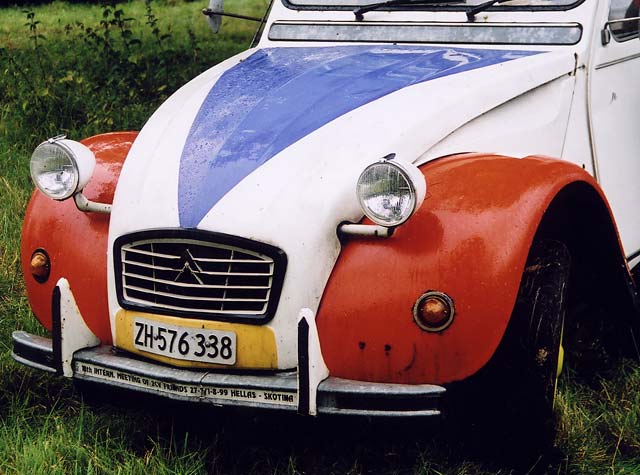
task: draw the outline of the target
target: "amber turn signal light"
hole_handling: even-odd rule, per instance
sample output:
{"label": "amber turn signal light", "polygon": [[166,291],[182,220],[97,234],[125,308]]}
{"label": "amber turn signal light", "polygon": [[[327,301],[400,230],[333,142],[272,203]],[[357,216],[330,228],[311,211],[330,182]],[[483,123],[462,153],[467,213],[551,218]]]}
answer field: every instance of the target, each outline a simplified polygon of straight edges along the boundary
{"label": "amber turn signal light", "polygon": [[455,309],[453,301],[448,295],[442,292],[434,291],[427,291],[419,297],[414,305],[413,310],[414,321],[423,330],[431,332],[441,332],[450,326],[453,320],[455,313]]}
{"label": "amber turn signal light", "polygon": [[32,255],[30,263],[31,273],[35,280],[40,283],[44,283],[48,280],[50,273],[50,260],[48,254],[44,250],[38,249]]}

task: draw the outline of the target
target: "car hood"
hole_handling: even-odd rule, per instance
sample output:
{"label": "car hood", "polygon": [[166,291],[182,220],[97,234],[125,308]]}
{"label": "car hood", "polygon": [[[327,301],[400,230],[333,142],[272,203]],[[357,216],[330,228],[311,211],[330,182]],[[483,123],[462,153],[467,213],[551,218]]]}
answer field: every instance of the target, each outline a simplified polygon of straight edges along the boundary
{"label": "car hood", "polygon": [[[282,324],[281,313],[296,316],[301,307],[316,310],[326,282],[340,250],[335,228],[342,221],[359,221],[362,217],[354,192],[357,178],[366,165],[392,152],[400,159],[418,163],[430,147],[468,122],[510,100],[572,71],[575,61],[567,52],[388,45],[266,48],[245,52],[207,71],[173,95],[148,121],[134,144],[125,163],[116,192],[110,226],[110,250],[117,236],[144,229],[167,228],[196,228],[241,236],[279,246],[290,258],[279,310],[273,323],[279,335],[289,333],[290,321]],[[110,287],[111,315],[119,308]],[[278,359],[288,366],[295,362],[281,353]]]}

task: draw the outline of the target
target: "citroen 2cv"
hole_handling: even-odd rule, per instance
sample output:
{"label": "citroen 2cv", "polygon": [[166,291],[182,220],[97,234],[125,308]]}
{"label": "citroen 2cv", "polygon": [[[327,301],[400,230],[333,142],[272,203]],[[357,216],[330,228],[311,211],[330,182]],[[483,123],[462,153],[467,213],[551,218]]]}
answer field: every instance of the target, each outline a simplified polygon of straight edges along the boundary
{"label": "citroen 2cv", "polygon": [[550,427],[558,375],[565,359],[579,367],[584,362],[637,354],[638,299],[634,276],[640,267],[640,51],[638,0],[467,0],[393,0],[372,5],[368,0],[273,0],[256,46],[207,70],[173,94],[138,132],[112,132],[75,141],[59,136],[42,142],[31,157],[31,173],[36,186],[25,217],[22,244],[22,264],[32,311],[52,335],[48,338],[15,331],[13,357],[21,363],[82,381],[205,403],[291,411],[309,415],[426,416],[490,413],[493,423],[517,420],[525,428]]}

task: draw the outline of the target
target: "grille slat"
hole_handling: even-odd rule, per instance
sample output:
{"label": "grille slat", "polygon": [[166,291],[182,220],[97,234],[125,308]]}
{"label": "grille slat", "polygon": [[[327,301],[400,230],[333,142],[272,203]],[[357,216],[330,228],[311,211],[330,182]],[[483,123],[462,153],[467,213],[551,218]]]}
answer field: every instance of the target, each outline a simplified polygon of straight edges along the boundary
{"label": "grille slat", "polygon": [[[235,299],[231,298],[199,297],[193,296],[181,295],[165,292],[155,290],[152,295],[169,297],[173,299],[186,300],[196,300],[205,302],[246,302],[259,303],[269,301],[266,299]],[[127,288],[141,293],[150,293],[148,289],[139,287],[130,284]]]}
{"label": "grille slat", "polygon": [[[140,239],[153,232],[136,233],[128,240],[126,236],[119,238],[116,245],[116,268],[119,273],[119,298],[126,308],[140,307],[144,310],[189,317],[202,316],[209,318],[232,316],[244,320],[251,316],[255,320],[272,318],[266,312],[276,306],[287,258],[277,248],[239,238],[229,237],[229,241],[235,245],[238,241],[244,247],[238,247],[225,242],[210,241],[199,237],[224,236],[196,231],[165,231],[165,237],[158,231],[160,236]],[[274,296],[274,280],[278,285]],[[272,255],[259,252],[264,249]]]}
{"label": "grille slat", "polygon": [[[197,272],[200,274],[215,276],[236,276],[259,277],[270,277],[273,275],[272,271],[262,273],[258,272],[241,272],[227,271],[225,272],[207,271],[202,270]],[[144,263],[136,262],[125,259],[122,262],[131,266],[135,266],[144,267],[149,269],[179,273],[183,269],[177,269],[164,266],[152,265]]]}
{"label": "grille slat", "polygon": [[[191,285],[182,283],[169,281],[170,280],[159,279],[137,274],[127,272],[123,274],[124,276],[148,281],[180,287],[188,287]],[[200,288],[215,289],[229,289],[252,290],[267,290],[271,287],[267,286],[244,286],[222,285],[201,285]]]}
{"label": "grille slat", "polygon": [[[159,308],[166,310],[171,310],[179,312],[183,312],[193,314],[195,314],[194,310],[192,306],[186,306],[172,305],[166,304]],[[253,310],[245,310],[240,309],[233,311],[233,315],[243,315],[252,316],[257,313]],[[211,315],[215,315],[221,313],[219,310],[212,309],[210,310],[202,309],[198,309],[197,312]],[[143,300],[132,299],[131,301],[144,305],[145,301]]]}
{"label": "grille slat", "polygon": [[122,263],[124,264],[128,264],[151,269],[158,270],[174,271],[175,269],[168,267],[159,266],[155,265],[151,265],[146,263],[131,261],[123,258]]}
{"label": "grille slat", "polygon": [[[223,263],[246,264],[268,264],[273,263],[273,260],[269,258],[263,259],[229,259],[211,258],[193,257],[194,261],[205,263]],[[180,259],[181,256],[148,251],[142,249],[128,248],[127,252],[138,254],[169,259]]]}
{"label": "grille slat", "polygon": [[222,263],[245,264],[268,264],[273,263],[273,260],[262,260],[240,259],[215,259],[197,258],[193,258],[197,262],[202,262],[204,263],[209,262]]}
{"label": "grille slat", "polygon": [[156,257],[160,257],[170,259],[180,259],[180,255],[172,255],[159,253],[145,250],[142,249],[130,248],[126,251],[137,254],[141,254]]}

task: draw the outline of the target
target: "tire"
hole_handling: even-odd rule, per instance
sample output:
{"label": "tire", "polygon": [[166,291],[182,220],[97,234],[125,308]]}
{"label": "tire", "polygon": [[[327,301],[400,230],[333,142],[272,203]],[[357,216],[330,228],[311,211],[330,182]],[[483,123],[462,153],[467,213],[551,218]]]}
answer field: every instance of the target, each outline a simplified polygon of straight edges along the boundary
{"label": "tire", "polygon": [[513,341],[504,346],[513,352],[512,356],[514,364],[509,364],[515,382],[521,378],[521,383],[504,390],[511,400],[510,404],[515,415],[520,417],[523,422],[528,422],[530,433],[536,434],[540,437],[549,438],[555,434],[554,407],[558,376],[562,365],[563,353],[562,344],[570,269],[570,256],[566,246],[557,241],[546,240],[535,242],[530,251],[512,316],[513,328],[510,337]]}

